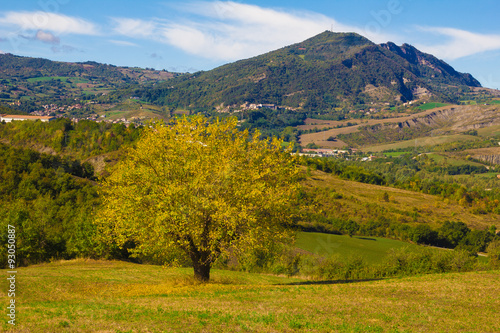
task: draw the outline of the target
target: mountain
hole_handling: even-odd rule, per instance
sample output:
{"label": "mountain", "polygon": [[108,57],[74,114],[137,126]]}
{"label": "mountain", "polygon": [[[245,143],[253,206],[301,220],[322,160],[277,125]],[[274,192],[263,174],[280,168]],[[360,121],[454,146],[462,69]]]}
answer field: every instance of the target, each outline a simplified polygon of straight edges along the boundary
{"label": "mountain", "polygon": [[238,108],[245,103],[272,104],[287,107],[291,109],[314,110],[328,110],[356,105],[371,104],[390,105],[427,97],[439,100],[449,101],[455,98],[453,94],[468,87],[480,87],[480,83],[469,74],[463,74],[455,71],[451,66],[431,55],[424,53],[405,43],[400,47],[392,43],[378,45],[355,33],[335,33],[326,31],[318,35],[304,41],[262,55],[228,64],[209,71],[180,76],[152,89],[144,89],[134,92],[147,101],[171,106],[175,108],[218,108],[222,110],[227,107]]}

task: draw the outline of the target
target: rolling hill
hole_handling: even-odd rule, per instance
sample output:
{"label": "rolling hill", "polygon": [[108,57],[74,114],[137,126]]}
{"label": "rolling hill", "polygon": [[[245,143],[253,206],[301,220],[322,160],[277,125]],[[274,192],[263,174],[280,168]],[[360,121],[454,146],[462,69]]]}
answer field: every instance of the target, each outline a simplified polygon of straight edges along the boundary
{"label": "rolling hill", "polygon": [[[396,188],[363,183],[346,180],[320,171],[313,171],[309,177],[303,181],[304,190],[317,200],[315,208],[321,214],[342,221],[352,220],[362,225],[368,225],[374,221],[392,221],[402,225],[411,225],[426,224],[433,227],[439,226],[445,221],[459,221],[465,223],[471,228],[484,230],[493,225],[500,229],[500,224],[497,214],[473,214],[469,208],[436,195],[432,195]],[[388,196],[388,200],[382,200],[385,192]],[[395,239],[399,235],[392,235]]]}
{"label": "rolling hill", "polygon": [[[77,112],[67,112],[66,116],[79,114],[86,115],[94,111],[93,104],[112,102],[116,103],[121,101],[111,96],[114,91],[129,91],[130,87],[152,84],[170,79],[178,74],[165,71],[159,71],[148,69],[121,67],[89,61],[81,63],[73,63],[53,61],[45,59],[25,57],[9,54],[0,54],[0,103],[10,106],[20,111],[30,112],[46,110],[48,105],[56,105],[63,108],[79,104]],[[54,107],[54,113],[59,114],[62,109],[56,110]]]}

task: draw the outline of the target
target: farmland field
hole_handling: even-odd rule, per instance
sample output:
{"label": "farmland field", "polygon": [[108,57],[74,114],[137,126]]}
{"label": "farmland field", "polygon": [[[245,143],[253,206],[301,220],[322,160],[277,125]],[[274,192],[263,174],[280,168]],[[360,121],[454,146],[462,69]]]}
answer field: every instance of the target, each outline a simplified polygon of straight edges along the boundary
{"label": "farmland field", "polygon": [[[169,268],[112,261],[75,260],[57,262],[18,269],[19,294],[16,298],[16,328],[12,328],[4,319],[0,328],[5,332],[236,332],[244,331],[265,332],[500,332],[499,311],[500,275],[498,271],[426,275],[407,278],[397,278],[359,282],[321,281],[228,271],[214,270],[212,283],[199,285],[191,278],[192,268]],[[6,303],[5,283],[3,283],[2,302]]]}
{"label": "farmland field", "polygon": [[51,77],[40,77],[30,78],[26,80],[31,83],[36,82],[43,82],[53,80],[58,80],[65,81],[69,78],[68,77],[55,76]]}
{"label": "farmland field", "polygon": [[40,77],[30,78],[26,80],[31,83],[36,82],[44,82],[54,80],[59,80],[65,82],[69,80],[73,83],[77,84],[82,83],[86,83],[90,80],[83,78],[76,77],[72,77],[52,76],[53,77],[48,76],[46,77]]}
{"label": "farmland field", "polygon": [[469,165],[478,166],[482,166],[483,164],[458,158],[452,156],[448,156],[441,154],[434,153],[430,153],[426,155],[437,163],[441,163],[446,162],[446,165],[454,166]]}
{"label": "farmland field", "polygon": [[[315,143],[321,147],[330,148],[341,148],[348,145],[344,142],[338,139],[336,142],[328,141],[326,140],[331,136],[335,137],[340,134],[348,134],[357,132],[360,126],[371,126],[379,124],[394,123],[404,122],[409,120],[428,115],[442,108],[450,108],[453,106],[446,106],[444,107],[437,107],[420,112],[415,114],[392,118],[380,119],[350,120],[337,121],[317,120],[308,118],[306,124],[296,127],[300,129],[325,128],[341,125],[345,127],[327,129],[322,132],[302,134],[300,137],[300,143],[304,146],[310,143]],[[347,122],[356,123],[358,124],[354,126],[347,126]]]}
{"label": "farmland field", "polygon": [[440,103],[432,102],[430,103],[426,103],[419,106],[417,107],[422,110],[424,110],[423,111],[432,109],[442,107],[449,105],[449,104]]}
{"label": "farmland field", "polygon": [[403,155],[406,154],[411,153],[407,151],[402,151],[404,152],[385,152],[384,155],[388,157],[398,157]]}

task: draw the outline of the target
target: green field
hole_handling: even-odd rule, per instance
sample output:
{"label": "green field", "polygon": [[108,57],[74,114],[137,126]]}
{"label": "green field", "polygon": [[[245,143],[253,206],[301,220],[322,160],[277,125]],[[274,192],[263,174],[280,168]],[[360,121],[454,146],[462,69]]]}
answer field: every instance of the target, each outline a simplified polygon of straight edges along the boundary
{"label": "green field", "polygon": [[479,136],[487,137],[500,136],[500,125],[495,125],[497,126],[492,126],[478,129],[477,131]]}
{"label": "green field", "polygon": [[405,154],[409,154],[411,152],[405,151],[407,152],[385,152],[384,155],[388,157],[397,157],[401,156]]}
{"label": "green field", "polygon": [[297,247],[306,251],[323,256],[335,255],[346,256],[357,256],[362,257],[368,264],[379,263],[387,256],[389,249],[414,248],[419,248],[419,246],[400,241],[390,239],[375,237],[351,237],[344,235],[338,235],[318,233],[306,233],[304,232],[299,234],[296,244]]}
{"label": "green field", "polygon": [[72,77],[52,76],[49,76],[45,77],[40,77],[30,78],[26,80],[31,83],[38,82],[45,82],[53,80],[59,80],[65,82],[69,80],[73,83],[85,83],[89,82],[88,80],[84,78]]}
{"label": "green field", "polygon": [[[492,179],[497,179],[498,172],[486,172],[488,173],[476,174],[473,176],[476,177],[488,179],[494,180]],[[459,179],[466,179],[468,176],[470,179],[470,175],[455,175],[454,178]]]}
{"label": "green field", "polygon": [[[212,283],[200,285],[191,279],[192,268],[169,268],[112,261],[73,260],[21,268],[17,270],[16,327],[9,326],[5,315],[0,328],[4,332],[195,332],[494,332],[500,331],[499,312],[500,275],[498,271],[426,275],[408,278],[399,278],[356,282],[316,281],[267,275],[214,270]],[[7,305],[6,283],[2,283],[2,302]]]}
{"label": "green field", "polygon": [[483,164],[475,162],[448,156],[444,156],[440,154],[434,153],[430,153],[426,155],[437,163],[440,164],[447,162],[446,163],[447,166],[455,166],[468,165],[479,166],[483,166]]}
{"label": "green field", "polygon": [[418,105],[418,109],[424,111],[440,107],[443,107],[449,105],[449,104],[433,102],[429,103],[426,103],[419,106]]}
{"label": "green field", "polygon": [[52,77],[42,77],[30,78],[26,80],[31,83],[36,82],[44,82],[52,80],[58,80],[63,81],[65,82],[68,78],[69,77],[54,76]]}

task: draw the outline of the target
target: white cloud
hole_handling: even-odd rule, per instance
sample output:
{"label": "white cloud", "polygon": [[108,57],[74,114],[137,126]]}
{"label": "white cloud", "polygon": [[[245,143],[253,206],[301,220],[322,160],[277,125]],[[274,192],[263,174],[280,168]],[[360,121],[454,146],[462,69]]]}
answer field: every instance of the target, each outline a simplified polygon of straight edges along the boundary
{"label": "white cloud", "polygon": [[60,39],[56,36],[49,32],[46,32],[42,30],[38,30],[35,36],[35,39],[41,41],[45,43],[54,44],[58,44],[60,43]]}
{"label": "white cloud", "polygon": [[117,40],[109,40],[110,43],[121,46],[129,46],[136,47],[140,46],[138,44],[127,41]]}
{"label": "white cloud", "polygon": [[98,29],[96,25],[86,20],[74,17],[58,14],[40,11],[28,12],[11,12],[4,13],[4,17],[0,17],[0,25],[15,26],[22,30],[38,30],[49,31],[62,34],[67,33],[89,35],[98,35]]}
{"label": "white cloud", "polygon": [[447,41],[438,45],[417,45],[417,47],[424,51],[432,54],[438,57],[449,60],[453,60],[482,52],[500,49],[500,35],[492,35],[480,34],[458,29],[441,27],[419,27],[419,30],[432,33],[438,35],[448,37]]}
{"label": "white cloud", "polygon": [[174,46],[192,54],[215,60],[234,60],[254,56],[288,45],[299,42],[332,28],[336,32],[357,32],[376,42],[385,42],[391,38],[387,35],[370,33],[360,28],[342,24],[331,18],[321,14],[302,11],[291,12],[283,10],[266,8],[240,3],[215,1],[217,2],[193,2],[185,4],[177,4],[174,8],[188,15],[184,18],[173,21],[156,19],[148,21],[129,18],[114,18],[115,33],[135,38],[146,38],[151,39]]}
{"label": "white cloud", "polygon": [[155,33],[158,29],[158,22],[150,22],[138,19],[124,18],[112,18],[114,26],[114,32],[123,35],[130,37],[139,38],[149,38],[153,37]]}

